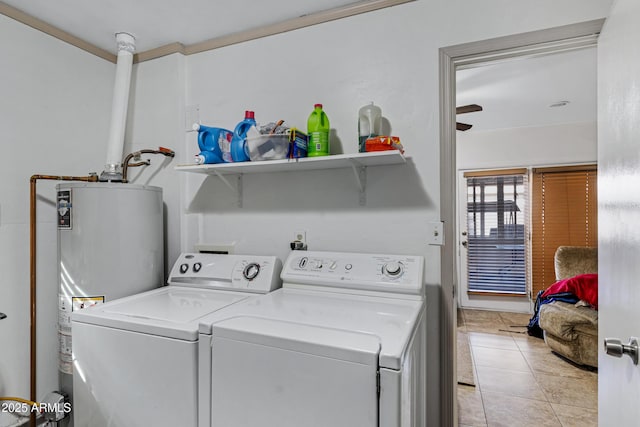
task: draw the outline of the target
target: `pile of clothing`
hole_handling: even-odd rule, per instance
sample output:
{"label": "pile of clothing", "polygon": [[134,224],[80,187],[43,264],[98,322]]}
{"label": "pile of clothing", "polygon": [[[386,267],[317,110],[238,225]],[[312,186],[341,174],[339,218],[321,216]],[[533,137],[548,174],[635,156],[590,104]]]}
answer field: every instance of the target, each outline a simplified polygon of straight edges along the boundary
{"label": "pile of clothing", "polygon": [[527,328],[528,335],[543,338],[543,332],[539,325],[539,312],[541,305],[556,301],[560,301],[573,304],[580,303],[591,307],[596,310],[598,305],[598,274],[592,273],[590,274],[584,274],[561,280],[553,284],[545,290],[541,290],[537,295],[535,304],[533,317],[531,318]]}

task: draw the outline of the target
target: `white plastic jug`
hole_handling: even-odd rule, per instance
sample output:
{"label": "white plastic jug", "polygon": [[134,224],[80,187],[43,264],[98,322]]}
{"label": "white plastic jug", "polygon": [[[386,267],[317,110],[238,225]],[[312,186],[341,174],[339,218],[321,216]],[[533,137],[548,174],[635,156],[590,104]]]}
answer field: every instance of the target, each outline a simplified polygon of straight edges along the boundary
{"label": "white plastic jug", "polygon": [[375,105],[372,101],[370,104],[366,105],[359,109],[358,131],[359,137],[359,152],[365,152],[365,143],[368,138],[372,138],[381,135],[381,121],[382,117],[381,108]]}

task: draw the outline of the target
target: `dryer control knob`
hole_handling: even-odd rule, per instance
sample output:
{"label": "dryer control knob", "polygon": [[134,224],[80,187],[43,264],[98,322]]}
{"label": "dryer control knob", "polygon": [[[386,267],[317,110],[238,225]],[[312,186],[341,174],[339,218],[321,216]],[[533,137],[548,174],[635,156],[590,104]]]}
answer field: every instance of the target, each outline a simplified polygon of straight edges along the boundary
{"label": "dryer control knob", "polygon": [[383,273],[388,276],[395,277],[399,276],[402,272],[402,264],[398,262],[387,262],[383,267]]}
{"label": "dryer control knob", "polygon": [[202,266],[203,265],[199,262],[196,262],[193,266],[193,270],[196,274],[197,273],[201,270]]}
{"label": "dryer control knob", "polygon": [[189,265],[185,263],[180,265],[180,272],[181,274],[185,274],[188,270],[189,269]]}
{"label": "dryer control knob", "polygon": [[243,271],[243,275],[247,280],[251,280],[255,279],[258,275],[260,271],[260,265],[256,263],[251,263],[246,266],[245,267]]}

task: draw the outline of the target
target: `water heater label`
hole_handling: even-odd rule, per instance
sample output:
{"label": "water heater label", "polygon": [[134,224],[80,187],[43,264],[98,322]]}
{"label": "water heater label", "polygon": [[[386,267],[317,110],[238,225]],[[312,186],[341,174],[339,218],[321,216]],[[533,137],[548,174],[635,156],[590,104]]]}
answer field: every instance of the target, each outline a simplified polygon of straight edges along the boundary
{"label": "water heater label", "polygon": [[76,311],[85,308],[91,307],[100,304],[104,303],[104,296],[98,296],[96,297],[72,297],[72,311]]}
{"label": "water heater label", "polygon": [[72,210],[71,189],[66,190],[59,190],[57,196],[58,225],[58,229],[72,229]]}
{"label": "water heater label", "polygon": [[79,297],[71,297],[70,303],[67,295],[59,294],[58,332],[59,344],[59,371],[66,374],[73,374],[73,369],[71,323],[71,312],[94,306],[105,302],[105,296]]}

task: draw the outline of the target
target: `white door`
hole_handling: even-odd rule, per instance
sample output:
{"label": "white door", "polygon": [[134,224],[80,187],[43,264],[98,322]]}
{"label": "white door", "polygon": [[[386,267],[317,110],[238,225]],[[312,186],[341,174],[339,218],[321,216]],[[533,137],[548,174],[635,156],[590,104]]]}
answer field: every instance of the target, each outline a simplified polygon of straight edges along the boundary
{"label": "white door", "polygon": [[[519,286],[526,292],[524,222],[526,217],[524,206],[515,213],[509,213],[516,197],[513,190],[509,191],[510,185],[505,184],[502,197],[498,196],[497,184],[486,185],[486,205],[479,201],[480,196],[474,197],[474,188],[478,188],[478,183],[473,183],[466,175],[473,172],[459,171],[458,176],[458,266],[458,280],[459,286],[458,303],[459,307],[522,312],[530,312],[531,302],[527,295],[517,295],[515,288]],[[497,211],[498,199],[504,203],[504,224],[505,234],[499,243],[494,235],[498,226]],[[526,200],[525,184],[521,181],[517,189],[520,193],[517,197],[520,204]],[[483,173],[477,176],[479,180],[489,180],[493,177],[499,177],[501,172],[496,170],[494,175],[487,176]],[[480,206],[481,213],[474,214],[468,211],[470,202]],[[506,180],[513,180],[514,175],[522,174],[525,169],[504,176]],[[489,288],[489,292],[483,295],[478,289],[484,287]],[[522,241],[522,247],[516,247],[516,241]],[[503,294],[495,297],[490,291]]]}
{"label": "white door", "polygon": [[625,345],[631,337],[640,337],[640,230],[640,25],[640,2],[636,0],[616,0],[601,33],[598,44],[598,133],[599,269],[599,426],[640,426],[640,365],[634,365],[630,357],[616,358],[605,354],[602,343],[605,338],[620,338]]}

